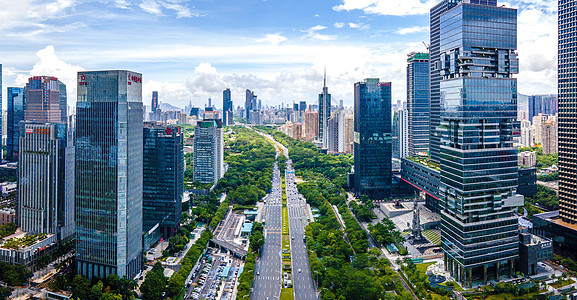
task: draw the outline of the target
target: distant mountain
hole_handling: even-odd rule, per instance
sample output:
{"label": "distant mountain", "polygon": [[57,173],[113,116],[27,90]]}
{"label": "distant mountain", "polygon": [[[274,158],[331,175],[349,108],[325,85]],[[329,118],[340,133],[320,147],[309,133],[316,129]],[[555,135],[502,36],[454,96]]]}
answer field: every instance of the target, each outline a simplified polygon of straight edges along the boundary
{"label": "distant mountain", "polygon": [[183,111],[183,109],[172,105],[167,103],[161,102],[160,102],[159,106],[162,111]]}

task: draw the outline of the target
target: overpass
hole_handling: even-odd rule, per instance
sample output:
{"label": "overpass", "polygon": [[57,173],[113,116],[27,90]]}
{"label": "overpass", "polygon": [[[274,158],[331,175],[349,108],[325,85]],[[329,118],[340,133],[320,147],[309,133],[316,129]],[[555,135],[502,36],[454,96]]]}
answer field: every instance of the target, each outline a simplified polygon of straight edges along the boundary
{"label": "overpass", "polygon": [[237,245],[229,243],[225,241],[218,239],[213,238],[209,241],[214,244],[220,248],[224,248],[228,250],[237,256],[241,258],[243,258],[247,255],[247,251]]}

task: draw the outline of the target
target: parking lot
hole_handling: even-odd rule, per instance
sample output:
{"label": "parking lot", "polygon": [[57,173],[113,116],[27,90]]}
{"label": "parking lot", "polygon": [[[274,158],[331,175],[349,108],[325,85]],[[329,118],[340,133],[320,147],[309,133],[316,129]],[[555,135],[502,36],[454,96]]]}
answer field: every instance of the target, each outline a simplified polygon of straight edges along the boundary
{"label": "parking lot", "polygon": [[208,248],[207,253],[200,262],[197,268],[193,270],[193,275],[187,283],[187,291],[185,299],[233,299],[234,287],[238,278],[240,268],[243,262],[232,256],[226,251],[222,252],[215,248]]}

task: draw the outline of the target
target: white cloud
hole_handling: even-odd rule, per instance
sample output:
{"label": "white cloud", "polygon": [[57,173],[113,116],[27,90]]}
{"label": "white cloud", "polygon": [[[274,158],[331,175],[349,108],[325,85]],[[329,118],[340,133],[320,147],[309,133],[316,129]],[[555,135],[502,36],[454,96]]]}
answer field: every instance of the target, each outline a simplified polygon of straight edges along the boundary
{"label": "white cloud", "polygon": [[0,29],[10,27],[17,25],[21,26],[27,24],[37,24],[48,19],[56,18],[62,16],[63,12],[75,6],[76,2],[72,0],[49,0],[45,1],[23,0],[13,1],[15,0],[0,0]]}
{"label": "white cloud", "polygon": [[273,45],[279,45],[279,44],[288,40],[287,38],[279,34],[266,34],[264,38],[258,39],[255,40],[258,42],[264,42],[269,43]]}
{"label": "white cloud", "polygon": [[439,1],[433,0],[388,0],[342,0],[342,4],[333,7],[333,10],[338,11],[362,10],[366,13],[370,14],[391,15],[403,16],[404,15],[417,15],[429,13],[430,8],[434,6]]}
{"label": "white cloud", "polygon": [[82,67],[70,64],[64,61],[57,56],[54,47],[50,45],[38,51],[36,54],[38,61],[33,67],[31,71],[27,74],[18,74],[14,83],[18,86],[23,86],[27,83],[30,76],[54,76],[67,85],[68,103],[69,106],[74,106],[76,99],[76,88],[77,72],[85,70]]}
{"label": "white cloud", "polygon": [[429,31],[429,27],[427,26],[412,26],[414,27],[401,28],[394,32],[401,35],[403,35],[416,33],[423,32],[427,32]]}
{"label": "white cloud", "polygon": [[337,22],[332,25],[336,28],[343,28],[345,25],[346,24],[341,22]]}
{"label": "white cloud", "polygon": [[307,33],[307,37],[314,39],[325,41],[333,40],[336,39],[336,36],[332,35],[321,34],[317,32],[327,28],[326,26],[318,25],[317,25],[305,30],[300,30],[303,32]]}
{"label": "white cloud", "polygon": [[163,8],[166,9],[175,11],[177,15],[177,18],[189,18],[195,16],[199,16],[199,14],[192,9],[180,3],[184,1],[180,0],[168,0],[164,1],[158,0],[143,0],[138,6],[145,12],[159,16],[163,15]]}
{"label": "white cloud", "polygon": [[349,27],[355,29],[363,30],[367,30],[371,27],[370,26],[369,24],[357,23],[348,23]]}
{"label": "white cloud", "polygon": [[129,3],[125,0],[115,0],[114,2],[114,6],[116,6],[118,8],[125,9],[129,9],[131,7],[130,3]]}

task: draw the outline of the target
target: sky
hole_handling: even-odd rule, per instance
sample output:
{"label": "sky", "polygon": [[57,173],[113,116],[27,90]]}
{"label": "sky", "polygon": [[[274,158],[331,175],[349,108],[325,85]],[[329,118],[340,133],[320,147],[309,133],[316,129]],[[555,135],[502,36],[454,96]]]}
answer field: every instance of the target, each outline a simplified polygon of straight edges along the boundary
{"label": "sky", "polygon": [[[300,101],[316,103],[323,84],[323,70],[327,71],[327,85],[334,101],[344,100],[345,105],[353,106],[353,84],[366,78],[375,78],[392,82],[394,100],[406,101],[406,54],[415,51],[425,52],[429,37],[429,9],[440,0],[198,0],[0,0],[0,62],[3,66],[3,95],[7,86],[24,86],[29,76],[44,75],[56,76],[67,85],[69,105],[74,106],[76,99],[76,71],[88,70],[129,69],[143,74],[143,102],[149,107],[152,91],[159,91],[159,101],[182,107],[190,103],[203,107],[210,96],[217,107],[222,107],[222,89],[231,88],[234,106],[244,105],[245,89],[254,90],[264,105],[288,105]],[[518,81],[519,92],[527,95],[557,93],[557,1],[525,0],[507,0],[498,4],[518,9],[518,51],[520,62]]]}

